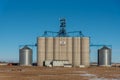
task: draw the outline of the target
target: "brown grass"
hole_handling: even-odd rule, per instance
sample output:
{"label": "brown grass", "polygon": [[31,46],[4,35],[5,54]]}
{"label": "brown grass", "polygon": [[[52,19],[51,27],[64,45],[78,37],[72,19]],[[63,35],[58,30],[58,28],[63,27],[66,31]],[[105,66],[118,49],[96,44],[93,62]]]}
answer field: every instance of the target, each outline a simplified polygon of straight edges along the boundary
{"label": "brown grass", "polygon": [[88,79],[92,80],[103,79],[108,79],[106,80],[111,79],[120,80],[120,68],[118,67],[97,67],[81,68],[64,68],[56,67],[52,68],[44,67],[31,67],[15,66],[0,66],[0,80],[90,80]]}

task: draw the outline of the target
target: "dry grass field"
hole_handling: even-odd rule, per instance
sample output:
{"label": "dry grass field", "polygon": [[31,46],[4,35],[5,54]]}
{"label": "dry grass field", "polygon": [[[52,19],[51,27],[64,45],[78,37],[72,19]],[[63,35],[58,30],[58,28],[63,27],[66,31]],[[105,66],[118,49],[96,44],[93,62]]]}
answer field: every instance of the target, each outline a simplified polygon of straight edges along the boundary
{"label": "dry grass field", "polygon": [[44,67],[38,67],[34,66],[30,67],[12,66],[0,66],[0,80],[120,80],[120,68],[118,67],[97,67],[81,68],[70,68],[56,67],[52,68]]}

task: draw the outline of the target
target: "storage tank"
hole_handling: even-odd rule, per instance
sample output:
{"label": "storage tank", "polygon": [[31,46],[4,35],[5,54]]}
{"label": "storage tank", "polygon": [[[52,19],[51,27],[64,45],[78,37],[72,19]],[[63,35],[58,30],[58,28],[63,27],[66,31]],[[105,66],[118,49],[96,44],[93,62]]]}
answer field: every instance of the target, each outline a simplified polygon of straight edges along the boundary
{"label": "storage tank", "polygon": [[56,60],[60,60],[60,41],[59,37],[55,37],[54,40],[54,50],[53,59]]}
{"label": "storage tank", "polygon": [[43,62],[45,61],[45,37],[39,37],[37,40],[37,46],[38,44],[37,49],[37,65],[39,66],[43,66]]}
{"label": "storage tank", "polygon": [[67,40],[67,55],[68,57],[67,59],[71,65],[72,63],[72,37],[68,37]]}
{"label": "storage tank", "polygon": [[60,45],[60,49],[59,47],[60,51],[59,49],[60,53],[60,57],[59,60],[67,60],[68,55],[67,57],[67,50],[66,52],[67,48],[67,37],[61,37],[58,39],[60,39],[59,43]]}
{"label": "storage tank", "polygon": [[98,65],[101,66],[111,66],[111,49],[105,46],[104,47],[98,50]]}
{"label": "storage tank", "polygon": [[82,37],[81,40],[81,50],[82,48],[81,55],[82,60],[81,58],[82,62],[81,60],[81,65],[83,65],[87,67],[90,65],[90,58],[89,45],[89,37]]}
{"label": "storage tank", "polygon": [[46,49],[45,54],[46,52],[45,56],[45,60],[53,60],[53,37],[47,37],[45,41],[46,41],[45,48]]}
{"label": "storage tank", "polygon": [[30,47],[24,46],[23,48],[19,50],[19,62],[21,66],[31,66],[32,64],[32,49],[28,48]]}
{"label": "storage tank", "polygon": [[80,66],[80,37],[74,37],[73,40],[73,53],[72,58],[73,62],[72,62],[74,67],[79,66]]}

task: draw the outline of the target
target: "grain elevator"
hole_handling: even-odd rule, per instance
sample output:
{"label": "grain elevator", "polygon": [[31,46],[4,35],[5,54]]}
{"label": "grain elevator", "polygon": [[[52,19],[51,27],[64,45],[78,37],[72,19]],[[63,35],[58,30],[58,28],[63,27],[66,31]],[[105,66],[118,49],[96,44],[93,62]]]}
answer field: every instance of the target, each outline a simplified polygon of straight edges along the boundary
{"label": "grain elevator", "polygon": [[[87,67],[90,66],[90,62],[89,58],[90,56],[89,52],[90,54],[89,46],[90,42],[89,44],[89,37],[84,36],[81,31],[79,31],[67,32],[65,28],[66,28],[66,20],[63,18],[64,19],[60,19],[60,30],[58,32],[46,31],[45,30],[44,36],[43,36],[37,37],[37,65],[40,66],[64,66],[69,65],[73,67],[78,67],[83,66]],[[54,33],[57,35],[55,36],[45,36],[45,35],[49,33]],[[76,33],[80,34],[78,35],[71,36],[70,34],[72,33]]]}

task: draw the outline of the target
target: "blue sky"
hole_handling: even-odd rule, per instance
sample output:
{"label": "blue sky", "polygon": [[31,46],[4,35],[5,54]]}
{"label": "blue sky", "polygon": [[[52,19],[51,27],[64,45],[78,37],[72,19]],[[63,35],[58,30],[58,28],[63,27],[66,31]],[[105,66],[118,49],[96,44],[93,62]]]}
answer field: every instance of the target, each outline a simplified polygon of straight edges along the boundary
{"label": "blue sky", "polygon": [[[0,61],[18,61],[19,59],[19,45],[31,44],[35,44],[36,42],[36,38],[37,36],[41,36],[45,30],[58,31],[59,29],[59,18],[65,17],[67,21],[67,31],[80,30],[85,34],[83,35],[90,36],[91,38],[91,43],[96,44],[108,44],[112,45],[112,61],[115,62],[120,62],[120,36],[119,38],[120,30],[120,1],[118,0],[0,0],[0,45],[1,43],[0,50]],[[34,62],[36,59],[36,48],[33,48],[34,52]],[[93,56],[97,54],[92,52]],[[93,59],[95,59],[94,56]]]}

